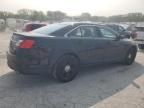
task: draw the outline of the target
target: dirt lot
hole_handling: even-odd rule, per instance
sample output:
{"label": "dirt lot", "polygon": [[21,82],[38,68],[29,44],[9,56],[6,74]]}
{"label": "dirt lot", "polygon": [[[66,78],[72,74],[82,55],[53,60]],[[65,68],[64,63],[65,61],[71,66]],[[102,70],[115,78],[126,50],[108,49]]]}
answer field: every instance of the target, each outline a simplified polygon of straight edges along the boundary
{"label": "dirt lot", "polygon": [[9,32],[0,32],[0,57],[3,57],[5,55],[8,48],[10,37],[12,36],[12,32],[8,31]]}
{"label": "dirt lot", "polygon": [[[125,66],[120,64],[112,64],[101,66],[86,67],[81,69],[79,74],[77,78],[71,82],[67,83],[61,83],[57,82],[48,76],[28,75],[21,75],[9,69],[6,64],[6,60],[4,56],[0,56],[0,108],[88,108],[88,107],[93,105],[120,91],[129,85],[135,79],[140,76],[144,73],[144,56],[143,52],[139,52],[137,56],[136,61],[133,65],[129,66]],[[11,33],[1,33],[0,38],[0,50],[1,54],[6,51],[9,42],[9,38],[11,35]]]}

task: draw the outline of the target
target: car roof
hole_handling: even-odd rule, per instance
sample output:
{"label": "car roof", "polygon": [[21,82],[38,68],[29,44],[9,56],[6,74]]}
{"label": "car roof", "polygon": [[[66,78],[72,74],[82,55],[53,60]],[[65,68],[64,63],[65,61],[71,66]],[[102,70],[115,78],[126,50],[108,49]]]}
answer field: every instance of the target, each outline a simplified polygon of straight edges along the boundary
{"label": "car roof", "polygon": [[104,23],[101,25],[105,25],[114,26],[122,26],[120,24],[114,23]]}
{"label": "car roof", "polygon": [[45,23],[27,23],[24,25],[48,25]]}
{"label": "car roof", "polygon": [[[72,27],[74,28],[79,26],[88,25],[93,25],[97,27],[104,27],[109,29],[109,27],[108,27],[104,24],[93,22],[64,22],[59,24],[65,24],[74,26]],[[113,31],[115,30],[110,29]]]}
{"label": "car roof", "polygon": [[65,24],[75,26],[88,25],[94,25],[99,26],[101,25],[94,22],[63,22],[59,24]]}

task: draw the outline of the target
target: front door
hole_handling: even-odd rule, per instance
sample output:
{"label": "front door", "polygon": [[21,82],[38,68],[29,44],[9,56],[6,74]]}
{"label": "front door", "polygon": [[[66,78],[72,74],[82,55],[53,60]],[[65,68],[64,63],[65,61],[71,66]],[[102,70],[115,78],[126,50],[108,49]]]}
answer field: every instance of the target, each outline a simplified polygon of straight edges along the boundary
{"label": "front door", "polygon": [[117,39],[117,34],[110,29],[105,27],[100,27],[100,29],[102,36],[104,42],[105,40],[105,47],[103,55],[104,55],[103,58],[104,56],[103,60],[104,58],[104,62],[114,61],[118,61],[123,57],[124,47],[121,41]]}

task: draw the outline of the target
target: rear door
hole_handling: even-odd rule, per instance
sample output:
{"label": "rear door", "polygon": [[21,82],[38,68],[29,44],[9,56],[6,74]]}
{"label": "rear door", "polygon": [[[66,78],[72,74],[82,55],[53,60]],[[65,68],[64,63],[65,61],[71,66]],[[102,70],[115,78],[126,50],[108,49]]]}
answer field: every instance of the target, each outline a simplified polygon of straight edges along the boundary
{"label": "rear door", "polygon": [[101,35],[99,30],[100,29],[95,26],[91,25],[92,26],[88,25],[87,26],[85,25],[86,26],[81,26],[79,27],[69,34],[69,37],[73,39],[76,39],[77,40],[74,46],[76,46],[75,48],[79,49],[78,50],[78,54],[82,62],[82,63],[87,64],[99,63],[103,61],[103,55],[105,43],[104,43],[103,39],[99,38],[101,37]]}

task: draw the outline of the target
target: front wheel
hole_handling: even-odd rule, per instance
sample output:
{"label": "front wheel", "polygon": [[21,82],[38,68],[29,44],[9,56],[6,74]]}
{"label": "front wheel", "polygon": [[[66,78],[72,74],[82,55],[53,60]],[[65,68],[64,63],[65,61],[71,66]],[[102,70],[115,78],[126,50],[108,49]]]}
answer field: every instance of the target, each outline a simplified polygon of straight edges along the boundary
{"label": "front wheel", "polygon": [[129,65],[131,65],[134,61],[136,56],[137,50],[136,48],[130,48],[127,53],[124,60],[124,64]]}
{"label": "front wheel", "polygon": [[79,62],[77,58],[73,56],[69,55],[64,55],[66,56],[61,57],[57,62],[54,67],[53,76],[54,78],[61,82],[68,82],[74,79],[76,76],[78,72],[79,64]]}

